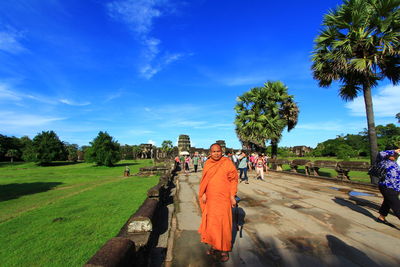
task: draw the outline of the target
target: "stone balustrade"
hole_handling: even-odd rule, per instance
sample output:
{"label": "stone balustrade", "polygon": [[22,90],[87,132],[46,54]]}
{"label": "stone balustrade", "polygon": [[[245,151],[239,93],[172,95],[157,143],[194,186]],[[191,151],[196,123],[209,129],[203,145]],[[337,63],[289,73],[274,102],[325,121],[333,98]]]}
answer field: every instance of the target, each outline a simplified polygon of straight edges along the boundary
{"label": "stone balustrade", "polygon": [[100,248],[84,266],[87,267],[106,267],[129,266],[147,266],[147,259],[151,241],[157,233],[154,228],[154,224],[159,224],[157,215],[165,206],[171,193],[171,183],[175,174],[172,169],[162,166],[152,166],[139,169],[141,174],[152,175],[162,173],[158,184],[148,190],[146,199],[137,211],[129,218],[116,237],[109,240]]}
{"label": "stone balustrade", "polygon": [[285,164],[289,165],[291,169],[290,172],[298,173],[298,166],[304,166],[305,172],[306,175],[321,176],[319,172],[320,168],[326,168],[335,170],[337,173],[337,178],[341,180],[350,180],[349,173],[351,171],[363,171],[367,172],[370,166],[369,162],[353,161],[340,161],[340,162],[325,160],[309,161],[311,160],[299,159],[290,160],[282,159],[268,159],[268,163],[272,170],[280,171],[284,170],[283,169],[282,165]]}

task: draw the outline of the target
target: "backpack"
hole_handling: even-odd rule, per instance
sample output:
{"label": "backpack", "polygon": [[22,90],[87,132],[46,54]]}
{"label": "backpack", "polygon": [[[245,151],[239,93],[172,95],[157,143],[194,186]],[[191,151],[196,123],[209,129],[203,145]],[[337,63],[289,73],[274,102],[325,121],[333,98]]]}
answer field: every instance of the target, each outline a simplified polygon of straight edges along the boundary
{"label": "backpack", "polygon": [[386,172],[387,174],[386,167],[382,164],[378,164],[381,162],[376,162],[369,168],[368,173],[371,176],[378,178],[379,182],[383,182],[386,178]]}

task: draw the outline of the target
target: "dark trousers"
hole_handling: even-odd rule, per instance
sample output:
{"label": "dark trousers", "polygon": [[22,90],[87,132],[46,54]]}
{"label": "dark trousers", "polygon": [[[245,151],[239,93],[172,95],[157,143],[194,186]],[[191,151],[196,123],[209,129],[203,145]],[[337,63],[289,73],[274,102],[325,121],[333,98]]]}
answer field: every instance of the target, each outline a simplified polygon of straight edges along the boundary
{"label": "dark trousers", "polygon": [[386,216],[388,215],[390,208],[391,208],[396,216],[400,219],[400,201],[399,196],[400,198],[400,192],[396,191],[395,190],[391,188],[387,188],[386,186],[380,185],[379,184],[379,189],[382,194],[384,199],[382,204],[379,210],[379,214]]}
{"label": "dark trousers", "polygon": [[197,172],[198,165],[194,165],[194,172]]}
{"label": "dark trousers", "polygon": [[[239,168],[240,172],[240,178],[241,180],[245,180],[246,181],[248,180],[247,173],[247,168]],[[242,175],[244,174],[244,178],[242,179]]]}

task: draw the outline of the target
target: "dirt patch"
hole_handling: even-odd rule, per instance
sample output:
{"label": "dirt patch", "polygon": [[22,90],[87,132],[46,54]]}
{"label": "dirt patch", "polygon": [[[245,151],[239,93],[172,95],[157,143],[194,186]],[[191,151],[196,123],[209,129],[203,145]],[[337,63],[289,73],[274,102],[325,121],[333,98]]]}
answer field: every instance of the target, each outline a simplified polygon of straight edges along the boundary
{"label": "dirt patch", "polygon": [[303,209],[304,207],[300,205],[296,204],[294,204],[290,206],[290,208],[295,209]]}
{"label": "dirt patch", "polygon": [[259,190],[255,189],[253,190],[256,194],[264,196],[268,196],[270,195],[266,192]]}
{"label": "dirt patch", "polygon": [[268,201],[266,199],[260,200],[256,200],[251,198],[245,197],[243,198],[241,198],[240,204],[244,206],[245,207],[251,207],[262,206],[263,204],[264,203]]}
{"label": "dirt patch", "polygon": [[303,199],[300,195],[296,195],[284,193],[281,193],[284,198],[295,199]]}
{"label": "dirt patch", "polygon": [[295,235],[291,234],[288,235],[290,236],[282,236],[278,237],[287,245],[287,248],[294,250],[301,253],[304,253],[312,255],[319,257],[323,254],[324,254],[329,250],[328,247],[327,241],[324,239],[317,238],[308,234],[303,235],[303,234],[300,235],[296,233]]}

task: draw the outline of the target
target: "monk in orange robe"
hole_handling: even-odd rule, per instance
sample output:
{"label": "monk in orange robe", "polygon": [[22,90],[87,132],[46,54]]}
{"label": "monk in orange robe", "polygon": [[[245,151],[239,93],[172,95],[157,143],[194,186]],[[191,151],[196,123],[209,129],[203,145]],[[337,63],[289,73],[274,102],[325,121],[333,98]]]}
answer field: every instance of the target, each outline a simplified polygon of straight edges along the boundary
{"label": "monk in orange robe", "polygon": [[211,246],[208,254],[212,255],[218,253],[221,261],[227,261],[229,258],[229,251],[231,251],[232,231],[232,209],[236,204],[235,196],[237,191],[238,177],[237,171],[231,160],[226,157],[222,157],[222,150],[220,144],[213,144],[210,148],[210,157],[205,164],[202,177],[200,184],[199,195],[200,205],[202,213],[202,218],[199,230],[201,237],[201,242],[209,244]]}

